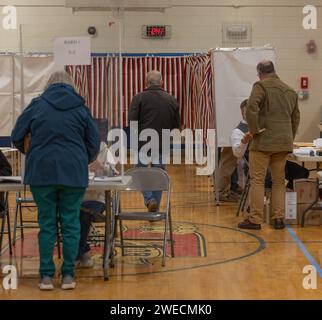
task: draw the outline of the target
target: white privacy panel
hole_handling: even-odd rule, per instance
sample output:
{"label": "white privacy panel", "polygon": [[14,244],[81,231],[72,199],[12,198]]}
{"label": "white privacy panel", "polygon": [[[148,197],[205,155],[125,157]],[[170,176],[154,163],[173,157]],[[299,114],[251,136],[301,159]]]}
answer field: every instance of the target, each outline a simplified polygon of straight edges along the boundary
{"label": "white privacy panel", "polygon": [[231,146],[230,138],[232,130],[236,127],[242,118],[240,110],[240,104],[243,100],[248,98],[251,92],[253,84],[258,80],[256,68],[257,64],[263,60],[270,60],[275,62],[275,50],[271,48],[241,48],[237,49],[222,49],[214,51],[212,55],[213,59],[215,78],[215,109],[217,137],[219,147]]}
{"label": "white privacy panel", "polygon": [[13,59],[12,55],[0,55],[0,136],[6,136],[10,135],[13,122],[13,92],[14,88],[13,83]]}

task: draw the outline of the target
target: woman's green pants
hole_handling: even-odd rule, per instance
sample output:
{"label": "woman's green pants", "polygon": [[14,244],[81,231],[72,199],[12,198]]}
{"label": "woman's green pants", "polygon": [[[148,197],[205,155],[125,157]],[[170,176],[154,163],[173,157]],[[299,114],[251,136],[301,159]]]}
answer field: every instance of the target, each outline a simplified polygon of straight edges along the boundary
{"label": "woman's green pants", "polygon": [[40,276],[43,277],[45,276],[54,277],[55,273],[55,265],[53,259],[53,255],[57,234],[57,219],[59,219],[61,229],[63,249],[63,262],[61,272],[63,277],[69,275],[74,277],[75,261],[78,252],[80,235],[80,207],[85,192],[85,188],[80,188],[54,185],[52,186],[31,186],[30,188],[38,208],[38,221],[40,228],[38,236],[40,260]]}

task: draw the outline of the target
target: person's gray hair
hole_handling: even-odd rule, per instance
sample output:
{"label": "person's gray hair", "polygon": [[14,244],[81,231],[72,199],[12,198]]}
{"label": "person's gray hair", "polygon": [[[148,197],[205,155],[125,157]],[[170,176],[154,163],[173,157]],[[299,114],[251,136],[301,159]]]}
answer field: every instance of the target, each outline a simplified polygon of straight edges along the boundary
{"label": "person's gray hair", "polygon": [[149,86],[156,85],[161,86],[162,84],[162,76],[160,72],[155,70],[154,70],[147,73],[147,85]]}
{"label": "person's gray hair", "polygon": [[75,85],[72,79],[68,74],[66,71],[56,71],[58,72],[54,72],[50,77],[46,85],[45,90],[46,90],[52,85],[57,83],[61,83],[66,84],[72,86],[75,90]]}
{"label": "person's gray hair", "polygon": [[275,68],[273,62],[268,60],[267,61],[265,60],[266,61],[261,61],[257,66],[257,71],[259,75],[266,74],[276,73],[275,72]]}

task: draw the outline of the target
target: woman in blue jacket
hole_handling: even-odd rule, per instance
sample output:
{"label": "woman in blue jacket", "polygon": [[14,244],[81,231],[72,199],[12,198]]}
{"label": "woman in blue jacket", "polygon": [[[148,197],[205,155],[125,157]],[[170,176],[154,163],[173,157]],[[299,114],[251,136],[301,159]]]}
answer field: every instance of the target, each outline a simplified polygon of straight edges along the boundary
{"label": "woman in blue jacket", "polygon": [[84,99],[75,91],[72,81],[66,72],[55,72],[49,80],[45,92],[39,97],[33,100],[20,116],[17,121],[11,137],[13,143],[20,151],[24,152],[24,141],[27,134],[31,135],[28,151],[26,155],[26,159],[24,183],[30,185],[31,191],[38,208],[38,220],[40,228],[39,235],[40,267],[40,290],[53,290],[53,278],[55,274],[55,265],[53,259],[53,254],[56,238],[56,226],[57,216],[60,220],[63,246],[62,289],[74,289],[76,285],[74,278],[75,259],[77,255],[80,233],[79,211],[85,190],[88,185],[88,164],[94,161],[99,150],[100,141],[97,127],[93,120],[89,110],[84,103]]}

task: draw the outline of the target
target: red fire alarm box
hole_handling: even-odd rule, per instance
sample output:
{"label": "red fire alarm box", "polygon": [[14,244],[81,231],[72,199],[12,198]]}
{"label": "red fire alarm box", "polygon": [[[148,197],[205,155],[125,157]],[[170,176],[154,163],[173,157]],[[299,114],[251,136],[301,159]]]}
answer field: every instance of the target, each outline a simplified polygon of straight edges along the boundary
{"label": "red fire alarm box", "polygon": [[309,79],[306,75],[305,77],[301,77],[301,89],[308,89],[309,81]]}

